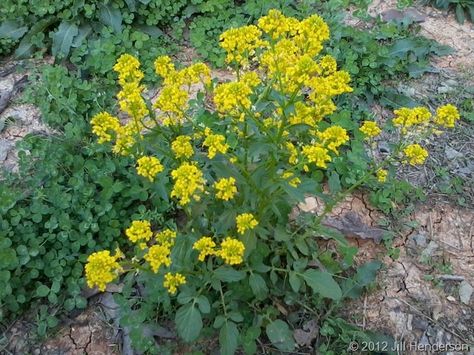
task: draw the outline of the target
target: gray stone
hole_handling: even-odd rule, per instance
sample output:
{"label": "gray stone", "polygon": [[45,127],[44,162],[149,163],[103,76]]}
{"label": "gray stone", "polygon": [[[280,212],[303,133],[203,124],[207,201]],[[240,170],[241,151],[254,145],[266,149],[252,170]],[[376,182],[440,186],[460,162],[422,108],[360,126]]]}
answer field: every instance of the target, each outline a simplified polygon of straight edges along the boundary
{"label": "gray stone", "polygon": [[474,291],[474,288],[466,281],[462,281],[459,288],[459,294],[461,302],[462,302],[467,305],[469,305],[471,297]]}
{"label": "gray stone", "polygon": [[8,154],[12,147],[12,143],[9,141],[5,139],[1,139],[3,140],[0,140],[0,163],[1,163],[6,160]]}
{"label": "gray stone", "polygon": [[452,148],[448,146],[445,149],[445,154],[448,159],[451,160],[458,158],[463,157],[463,154]]}
{"label": "gray stone", "polygon": [[427,237],[423,234],[416,234],[412,237],[415,242],[417,246],[422,247],[426,247],[427,243]]}

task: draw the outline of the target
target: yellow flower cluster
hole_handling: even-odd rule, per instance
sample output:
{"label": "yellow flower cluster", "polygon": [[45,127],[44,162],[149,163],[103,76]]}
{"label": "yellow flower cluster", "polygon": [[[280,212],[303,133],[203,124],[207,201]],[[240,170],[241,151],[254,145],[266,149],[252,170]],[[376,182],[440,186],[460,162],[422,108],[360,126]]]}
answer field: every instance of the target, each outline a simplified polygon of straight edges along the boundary
{"label": "yellow flower cluster", "polygon": [[251,25],[238,28],[232,28],[225,32],[220,36],[221,46],[227,53],[226,59],[227,63],[235,62],[240,65],[244,66],[249,64],[249,57],[254,55],[257,48],[261,47],[266,44],[260,38],[261,32],[255,25]]}
{"label": "yellow flower cluster", "polygon": [[266,16],[262,17],[258,20],[258,27],[263,31],[269,35],[274,41],[288,34],[292,35],[296,35],[297,27],[299,22],[296,18],[286,17],[279,11],[271,8]]}
{"label": "yellow flower cluster", "polygon": [[117,261],[120,256],[121,255],[117,253],[114,257],[110,255],[110,251],[106,250],[102,251],[96,252],[88,256],[87,263],[85,267],[85,272],[86,276],[87,284],[90,288],[97,286],[100,291],[105,291],[106,285],[114,280],[122,269]]}
{"label": "yellow flower cluster", "polygon": [[127,113],[135,120],[135,124],[139,124],[140,120],[149,114],[148,109],[142,95],[144,88],[140,83],[144,76],[143,72],[139,69],[140,64],[137,58],[128,54],[123,54],[119,58],[114,66],[114,70],[118,73],[119,79],[119,83],[123,89],[116,95],[119,101],[119,105],[122,111]]}
{"label": "yellow flower cluster", "polygon": [[414,166],[423,164],[426,159],[428,156],[428,152],[418,144],[411,144],[406,147],[405,147],[403,151],[406,157],[409,164]]}
{"label": "yellow flower cluster", "polygon": [[[211,80],[210,69],[203,63],[196,63],[184,69],[178,71],[173,64],[168,56],[160,56],[155,61],[155,72],[164,79],[163,86],[157,99],[154,104],[154,107],[160,110],[164,114],[162,121],[164,125],[173,125],[180,124],[185,116],[185,113],[188,107],[190,85],[201,82],[205,85],[209,85]],[[186,85],[188,90],[183,89]]]}
{"label": "yellow flower cluster", "polygon": [[98,136],[98,143],[100,144],[111,141],[113,138],[111,132],[115,133],[120,128],[120,124],[119,120],[115,117],[106,112],[101,112],[93,117],[91,121],[92,129],[93,133]]}
{"label": "yellow flower cluster", "polygon": [[154,180],[157,174],[163,171],[163,167],[159,159],[155,157],[147,156],[143,156],[137,160],[137,174],[147,178],[151,181],[155,181]]}
{"label": "yellow flower cluster", "polygon": [[146,220],[141,221],[139,220],[134,220],[131,225],[128,229],[126,229],[125,233],[129,240],[134,243],[141,243],[148,242],[152,238],[153,234],[151,230],[151,223]]}
{"label": "yellow flower cluster", "polygon": [[168,268],[171,264],[170,252],[171,252],[169,247],[165,245],[161,245],[157,244],[159,245],[154,245],[149,248],[147,253],[145,254],[144,258],[150,265],[153,272],[157,273],[161,266],[164,265]]}
{"label": "yellow flower cluster", "polygon": [[155,238],[158,243],[164,246],[166,246],[170,248],[174,245],[177,234],[176,231],[170,229],[166,229],[162,231],[157,233],[156,232]]}
{"label": "yellow flower cluster", "polygon": [[214,91],[214,101],[217,111],[221,114],[227,114],[240,117],[241,110],[248,110],[251,106],[250,96],[252,93],[252,88],[247,82],[239,81],[234,82],[224,83],[217,85]]}
{"label": "yellow flower cluster", "polygon": [[425,125],[429,123],[431,117],[431,113],[427,108],[423,107],[416,107],[414,108],[404,108],[398,109],[394,111],[395,117],[392,121],[395,127],[402,127],[402,132],[405,133],[407,132],[407,128],[414,126]]}
{"label": "yellow flower cluster", "polygon": [[191,137],[189,136],[185,136],[181,135],[176,138],[172,143],[171,148],[177,158],[189,158],[195,153],[191,144]]}
{"label": "yellow flower cluster", "polygon": [[293,165],[297,164],[298,162],[298,151],[294,144],[291,142],[287,142],[286,145],[286,147],[289,153],[289,163]]}
{"label": "yellow flower cluster", "polygon": [[215,157],[217,153],[225,154],[227,151],[229,147],[225,142],[225,138],[223,135],[217,134],[213,134],[211,130],[208,128],[206,128],[205,133],[206,138],[205,139],[203,143],[203,147],[208,147],[208,156],[211,160]]}
{"label": "yellow flower cluster", "polygon": [[383,169],[379,169],[376,174],[377,178],[378,181],[382,183],[386,181],[388,175],[388,171]]}
{"label": "yellow flower cluster", "polygon": [[185,276],[179,273],[175,273],[174,275],[171,273],[166,273],[164,277],[164,281],[163,286],[167,289],[170,294],[175,294],[177,290],[177,287],[181,285],[186,283],[186,281]]}
{"label": "yellow flower cluster", "polygon": [[317,132],[317,135],[320,141],[320,144],[330,150],[337,154],[338,154],[338,148],[350,140],[346,130],[339,126],[335,125],[328,128],[321,132]]}
{"label": "yellow flower cluster", "polygon": [[287,180],[289,185],[296,188],[301,182],[300,178],[296,177],[293,172],[288,171],[286,172],[284,172],[282,176],[283,179]]}
{"label": "yellow flower cluster", "polygon": [[326,163],[331,161],[331,158],[326,148],[316,145],[307,145],[303,146],[302,151],[303,155],[307,158],[309,163],[313,163],[318,167],[323,168],[327,168],[327,164]]}
{"label": "yellow flower cluster", "polygon": [[215,254],[223,259],[226,264],[232,265],[236,265],[242,263],[244,254],[245,248],[244,244],[240,241],[236,239],[227,236],[221,244],[221,249],[216,252]]}
{"label": "yellow flower cluster", "polygon": [[215,182],[214,185],[215,189],[217,190],[216,195],[217,198],[220,199],[227,201],[233,198],[237,192],[237,189],[235,185],[236,180],[232,177],[228,177],[230,178],[222,178]]}
{"label": "yellow flower cluster", "polygon": [[204,261],[207,256],[211,255],[215,255],[216,251],[215,249],[216,245],[216,244],[212,239],[211,237],[207,237],[203,236],[193,244],[193,249],[194,249],[200,252],[198,258],[199,261]]}
{"label": "yellow flower cluster", "polygon": [[196,202],[200,200],[199,192],[204,191],[204,187],[205,181],[203,177],[203,174],[196,165],[186,162],[176,169],[172,171],[171,175],[174,181],[174,185],[171,194],[172,197],[177,197],[179,200],[179,204],[183,206],[189,203],[192,197]]}
{"label": "yellow flower cluster", "polygon": [[236,217],[236,222],[238,233],[243,234],[248,230],[254,229],[258,224],[258,222],[252,214],[248,213],[244,213],[239,215]]}
{"label": "yellow flower cluster", "polygon": [[447,105],[442,106],[437,109],[436,115],[434,118],[434,122],[439,125],[448,128],[453,128],[457,120],[459,120],[460,116],[459,112],[455,106],[451,104],[447,104]]}
{"label": "yellow flower cluster", "polygon": [[381,133],[381,129],[378,126],[376,122],[372,121],[364,121],[362,125],[359,129],[366,137],[367,138],[372,138],[379,135]]}

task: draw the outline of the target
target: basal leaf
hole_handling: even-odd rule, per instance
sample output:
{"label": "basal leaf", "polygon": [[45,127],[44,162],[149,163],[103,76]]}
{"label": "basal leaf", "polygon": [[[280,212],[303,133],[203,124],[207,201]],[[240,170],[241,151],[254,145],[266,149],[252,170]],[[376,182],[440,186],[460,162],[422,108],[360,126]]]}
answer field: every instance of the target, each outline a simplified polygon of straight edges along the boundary
{"label": "basal leaf", "polygon": [[53,35],[52,40],[52,54],[55,56],[62,55],[60,56],[66,57],[68,56],[74,39],[78,34],[79,30],[77,26],[73,23],[68,21],[62,21],[57,30]]}
{"label": "basal leaf", "polygon": [[116,32],[121,32],[122,26],[122,15],[119,9],[112,7],[111,4],[107,4],[109,5],[100,5],[99,10],[99,17],[100,21],[106,25],[111,26],[114,30]]}
{"label": "basal leaf", "polygon": [[27,32],[28,28],[27,26],[22,26],[17,22],[13,20],[7,20],[0,24],[0,38],[9,38],[14,40],[18,40],[19,39]]}
{"label": "basal leaf", "polygon": [[179,308],[176,313],[175,319],[177,330],[182,339],[187,342],[190,342],[198,338],[199,335],[202,328],[202,319],[201,314],[194,304],[190,303]]}
{"label": "basal leaf", "polygon": [[235,323],[230,321],[226,321],[221,328],[219,335],[220,351],[222,355],[233,355],[237,348],[238,344],[239,332],[237,327]]}
{"label": "basal leaf", "polygon": [[291,351],[295,348],[295,344],[293,339],[293,335],[287,323],[281,320],[275,320],[267,325],[266,329],[266,333],[269,339],[272,343],[274,345],[279,349],[283,351]]}
{"label": "basal leaf", "polygon": [[311,287],[313,291],[320,294],[321,296],[333,299],[334,300],[340,300],[342,297],[342,292],[340,287],[334,280],[331,274],[324,272],[312,269],[311,269],[304,272],[303,276],[307,285]]}

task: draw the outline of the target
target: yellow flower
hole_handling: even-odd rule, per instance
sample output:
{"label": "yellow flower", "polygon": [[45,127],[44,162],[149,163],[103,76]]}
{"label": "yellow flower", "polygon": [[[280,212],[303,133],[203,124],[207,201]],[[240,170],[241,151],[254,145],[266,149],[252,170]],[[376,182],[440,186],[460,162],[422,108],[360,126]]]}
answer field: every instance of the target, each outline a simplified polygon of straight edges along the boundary
{"label": "yellow flower", "polygon": [[200,197],[197,193],[204,191],[204,187],[205,181],[203,177],[203,173],[199,169],[198,167],[190,163],[186,162],[176,169],[172,171],[171,175],[175,182],[170,196],[179,198],[179,204],[184,206],[189,203],[191,198],[199,202]]}
{"label": "yellow flower", "polygon": [[423,164],[426,159],[428,156],[428,152],[418,144],[411,144],[406,147],[403,151],[407,159],[409,164],[414,166]]}
{"label": "yellow flower", "polygon": [[102,144],[103,143],[111,141],[112,137],[111,132],[116,133],[120,128],[120,124],[119,119],[115,117],[106,112],[102,112],[97,114],[91,119],[92,131],[94,134],[98,136],[98,143]]}
{"label": "yellow flower", "polygon": [[228,177],[230,178],[222,178],[216,182],[215,182],[214,186],[217,191],[216,196],[219,200],[220,199],[227,201],[233,198],[237,192],[237,189],[235,185],[236,180],[232,177]]}
{"label": "yellow flower", "polygon": [[321,141],[321,143],[329,149],[338,154],[337,148],[341,145],[345,144],[349,140],[349,136],[347,135],[347,131],[343,128],[339,126],[335,125],[328,128],[322,132],[317,133],[318,137]]}
{"label": "yellow flower", "polygon": [[316,56],[323,49],[322,43],[330,38],[330,34],[329,27],[322,18],[318,15],[314,15],[305,19],[298,23],[296,36],[294,37],[294,41],[302,51],[312,57]]}
{"label": "yellow flower", "polygon": [[149,248],[147,253],[145,254],[144,258],[150,265],[153,272],[157,273],[162,265],[168,267],[171,265],[170,250],[167,246],[159,245],[154,245]]}
{"label": "yellow flower", "polygon": [[207,129],[206,127],[205,133],[206,137],[203,143],[203,147],[208,147],[208,158],[213,159],[218,152],[222,154],[226,153],[229,147],[225,142],[225,138],[223,135],[217,134],[213,134],[208,127]]}
{"label": "yellow flower", "polygon": [[111,282],[117,277],[119,272],[122,270],[119,264],[116,260],[121,256],[119,255],[111,256],[109,250],[105,250],[96,252],[89,255],[85,269],[87,284],[90,288],[97,286],[100,291],[104,291],[107,284]]}
{"label": "yellow flower", "polygon": [[164,281],[163,286],[167,289],[170,294],[175,294],[177,290],[177,287],[181,285],[186,283],[186,281],[185,276],[179,273],[175,273],[174,275],[171,273],[166,273],[164,277]]}
{"label": "yellow flower", "polygon": [[364,121],[362,126],[358,129],[368,138],[371,138],[376,136],[380,134],[381,133],[381,129],[378,126],[376,122],[372,121]]}
{"label": "yellow flower", "polygon": [[247,65],[249,62],[249,58],[255,54],[255,50],[263,45],[264,43],[260,38],[261,32],[257,27],[253,25],[245,26],[237,28],[231,28],[220,35],[220,46],[227,52],[226,61],[228,63],[235,62],[240,65]]}
{"label": "yellow flower", "polygon": [[166,78],[171,74],[175,73],[175,67],[171,60],[169,56],[161,56],[157,57],[154,63],[155,69],[156,74],[164,78]]}
{"label": "yellow flower", "polygon": [[158,158],[149,156],[143,156],[137,160],[137,174],[147,178],[151,181],[154,181],[156,175],[164,170],[164,169]]}
{"label": "yellow flower", "polygon": [[189,136],[185,136],[181,135],[176,138],[172,143],[171,148],[177,158],[190,158],[194,153],[193,147],[192,146],[190,142],[191,142],[191,137]]}
{"label": "yellow flower", "polygon": [[211,237],[207,237],[203,236],[197,241],[193,244],[193,249],[194,249],[200,252],[198,259],[200,261],[204,261],[207,255],[215,255],[216,252],[214,248],[216,247],[216,243],[213,241]]}
{"label": "yellow flower", "polygon": [[297,149],[292,142],[287,142],[286,145],[287,149],[290,154],[289,161],[290,164],[294,165],[298,163],[298,153]]}
{"label": "yellow flower", "polygon": [[261,83],[261,79],[258,77],[257,73],[253,72],[254,71],[250,71],[245,73],[241,76],[240,81],[245,84],[252,88],[256,87],[257,86]]}
{"label": "yellow flower", "polygon": [[151,230],[151,224],[148,220],[139,221],[141,220],[132,221],[131,226],[127,229],[126,229],[125,233],[129,240],[134,243],[145,241],[149,241],[153,234]]}
{"label": "yellow flower", "polygon": [[301,182],[301,180],[292,173],[293,172],[288,171],[284,173],[283,172],[282,178],[286,180],[288,180],[288,184],[293,187],[297,187]]}
{"label": "yellow flower", "polygon": [[184,90],[181,89],[179,85],[168,85],[163,87],[159,95],[159,96],[155,102],[154,107],[162,111],[169,113],[174,114],[176,118],[176,122],[171,123],[180,123],[188,106],[188,93]]}
{"label": "yellow flower", "polygon": [[113,68],[117,72],[119,76],[119,84],[123,85],[128,82],[139,82],[144,76],[143,72],[139,71],[140,64],[139,60],[135,57],[129,54],[122,54],[118,59],[116,63]]}
{"label": "yellow flower", "polygon": [[378,181],[382,183],[386,181],[388,175],[388,171],[383,169],[379,169],[377,172],[377,177]]}
{"label": "yellow flower", "polygon": [[460,115],[457,109],[454,105],[450,104],[448,104],[438,108],[437,111],[436,115],[434,118],[434,122],[439,125],[448,128],[453,128],[456,122],[460,117]]}
{"label": "yellow flower", "polygon": [[243,234],[248,230],[254,229],[258,224],[258,222],[252,214],[248,213],[243,213],[245,214],[241,214],[236,217],[236,221],[237,229],[240,234]]}
{"label": "yellow flower", "polygon": [[135,143],[135,137],[140,136],[140,132],[138,131],[141,127],[137,127],[135,122],[132,121],[124,126],[120,126],[116,133],[117,133],[116,141],[113,150],[114,153],[124,155],[124,156],[129,155],[131,149]]}
{"label": "yellow flower", "polygon": [[236,239],[227,236],[221,244],[221,249],[215,253],[216,255],[222,258],[224,262],[230,265],[234,265],[242,263],[243,259],[243,255],[245,250],[244,244],[240,241]]}
{"label": "yellow flower", "polygon": [[149,112],[141,93],[144,91],[144,87],[137,82],[131,82],[122,84],[122,89],[117,95],[118,100],[119,104],[121,110],[129,115],[133,118],[138,121],[142,119],[149,114]]}
{"label": "yellow flower", "polygon": [[251,102],[249,98],[252,92],[251,88],[247,83],[238,81],[234,82],[224,83],[217,85],[214,91],[214,102],[216,106],[217,111],[221,114],[228,114],[236,116],[240,116],[240,111],[242,108],[246,109],[250,109],[251,105]]}
{"label": "yellow flower", "polygon": [[315,163],[316,166],[322,168],[327,168],[326,162],[330,162],[331,161],[331,157],[329,156],[328,151],[326,148],[314,145],[306,145],[302,147],[302,152],[306,157],[310,163]]}
{"label": "yellow flower", "polygon": [[189,85],[202,81],[206,85],[210,84],[211,80],[211,72],[209,68],[206,64],[200,62],[192,65],[182,70],[183,83]]}
{"label": "yellow flower", "polygon": [[271,36],[275,40],[288,34],[295,34],[299,23],[298,19],[285,17],[280,11],[275,9],[271,9],[266,16],[261,17],[258,21],[258,27],[263,31]]}
{"label": "yellow flower", "polygon": [[174,245],[177,234],[176,231],[170,229],[166,229],[162,231],[157,233],[156,232],[155,238],[159,244],[163,245],[164,246],[171,247]]}
{"label": "yellow flower", "polygon": [[414,108],[403,108],[394,110],[395,117],[392,122],[393,122],[394,126],[402,127],[402,132],[405,133],[409,127],[417,125],[427,124],[431,118],[431,114],[427,108],[423,107],[416,107]]}

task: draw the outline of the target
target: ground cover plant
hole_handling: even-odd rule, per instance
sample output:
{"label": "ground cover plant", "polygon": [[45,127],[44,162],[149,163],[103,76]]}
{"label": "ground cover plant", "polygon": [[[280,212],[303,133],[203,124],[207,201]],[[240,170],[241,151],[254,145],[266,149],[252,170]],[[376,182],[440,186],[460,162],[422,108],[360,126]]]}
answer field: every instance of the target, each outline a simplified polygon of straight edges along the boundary
{"label": "ground cover plant", "polygon": [[[323,45],[330,37],[328,26],[320,16],[314,15],[302,20],[284,16],[279,10],[272,10],[256,24],[231,29],[220,35],[221,45],[226,53],[226,62],[234,69],[235,79],[225,83],[213,83],[208,66],[200,62],[178,70],[167,55],[155,60],[155,72],[164,80],[160,93],[154,102],[144,98],[143,73],[137,58],[128,54],[122,55],[114,66],[121,89],[117,95],[120,110],[129,117],[125,124],[109,112],[102,112],[92,117],[91,124],[99,142],[110,146],[115,153],[131,157],[136,163],[136,172],[158,192],[158,203],[175,206],[168,220],[136,219],[124,228],[124,234],[136,247],[128,252],[107,249],[90,254],[85,269],[88,286],[102,289],[125,273],[126,287],[116,301],[136,317],[125,314],[125,324],[131,326],[137,318],[143,323],[159,318],[173,317],[178,333],[186,343],[199,338],[203,329],[218,332],[221,353],[231,354],[241,347],[246,353],[256,353],[258,337],[264,333],[274,347],[282,351],[293,351],[295,347],[291,319],[287,320],[274,303],[280,302],[288,307],[302,307],[331,329],[330,310],[346,298],[356,297],[372,280],[381,263],[374,261],[353,270],[354,251],[340,235],[323,227],[321,223],[328,212],[350,192],[361,186],[375,188],[394,178],[398,164],[422,165],[429,154],[422,145],[427,138],[445,128],[452,128],[460,116],[456,108],[450,104],[439,107],[433,115],[426,107],[402,108],[396,110],[388,127],[397,131],[388,156],[380,160],[366,153],[364,141],[369,147],[382,130],[373,120],[364,120],[360,126],[353,117],[337,115],[334,97],[352,92],[349,73],[337,68],[336,60],[331,55],[321,55]],[[290,219],[291,208],[309,193],[318,196],[325,204],[325,210],[316,217]],[[338,241],[338,252],[330,257],[321,255],[317,236]],[[339,170],[352,170],[352,180],[346,181],[348,188],[341,185]],[[140,339],[135,345],[151,352],[164,351]],[[133,293],[135,281],[143,285],[140,298]],[[189,95],[193,84],[201,87],[195,98]],[[334,351],[321,346],[320,351]]]}

